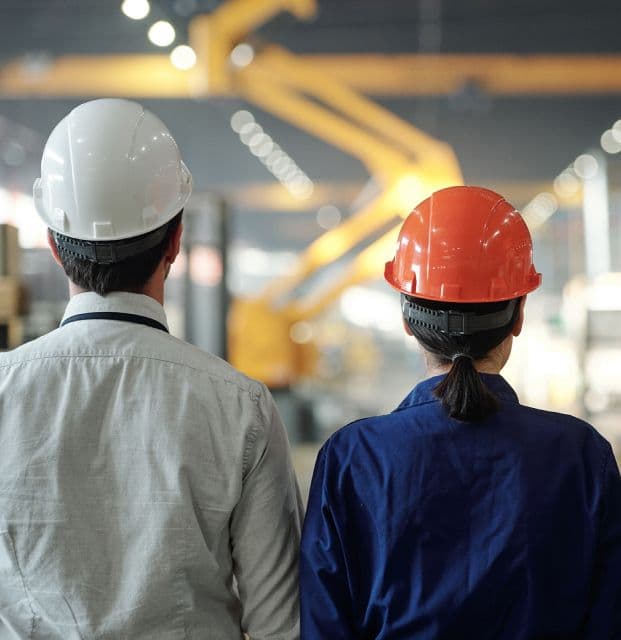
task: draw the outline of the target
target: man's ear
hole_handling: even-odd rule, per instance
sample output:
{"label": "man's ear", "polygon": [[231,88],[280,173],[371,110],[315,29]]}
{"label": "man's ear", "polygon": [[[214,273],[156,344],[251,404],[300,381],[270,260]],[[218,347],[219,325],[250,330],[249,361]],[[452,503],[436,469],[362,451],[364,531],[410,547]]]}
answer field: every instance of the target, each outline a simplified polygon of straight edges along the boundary
{"label": "man's ear", "polygon": [[53,235],[51,229],[48,228],[47,235],[47,239],[49,248],[55,261],[58,265],[62,267],[62,263],[59,256],[58,249],[54,240]]}
{"label": "man's ear", "polygon": [[512,330],[512,335],[515,337],[519,336],[522,330],[524,322],[524,309],[526,300],[526,296],[523,296],[519,304],[519,308],[518,317]]}
{"label": "man's ear", "polygon": [[183,229],[183,224],[184,223],[180,222],[170,239],[169,245],[164,257],[167,263],[171,265],[174,263],[181,249],[181,240]]}

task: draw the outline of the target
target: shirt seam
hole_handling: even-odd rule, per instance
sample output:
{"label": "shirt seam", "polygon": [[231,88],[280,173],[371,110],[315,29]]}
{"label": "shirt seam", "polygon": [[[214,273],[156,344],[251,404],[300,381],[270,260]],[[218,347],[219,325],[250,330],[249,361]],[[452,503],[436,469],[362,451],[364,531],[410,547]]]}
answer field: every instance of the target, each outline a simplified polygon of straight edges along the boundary
{"label": "shirt seam", "polygon": [[242,477],[245,479],[251,471],[248,467],[249,456],[252,448],[256,443],[259,429],[262,423],[260,406],[259,405],[259,397],[257,394],[257,397],[253,398],[257,415],[257,421],[253,428],[249,431],[244,449],[242,460]]}
{"label": "shirt seam", "polygon": [[95,359],[100,358],[115,358],[141,360],[149,360],[172,365],[184,368],[204,374],[210,378],[233,385],[241,391],[247,392],[253,400],[257,400],[259,396],[258,392],[250,388],[246,388],[234,381],[214,374],[204,369],[194,367],[188,364],[151,356],[144,356],[123,354],[105,353],[100,354],[53,354],[43,355],[0,365],[0,369],[7,369],[43,360],[64,359],[91,358]]}

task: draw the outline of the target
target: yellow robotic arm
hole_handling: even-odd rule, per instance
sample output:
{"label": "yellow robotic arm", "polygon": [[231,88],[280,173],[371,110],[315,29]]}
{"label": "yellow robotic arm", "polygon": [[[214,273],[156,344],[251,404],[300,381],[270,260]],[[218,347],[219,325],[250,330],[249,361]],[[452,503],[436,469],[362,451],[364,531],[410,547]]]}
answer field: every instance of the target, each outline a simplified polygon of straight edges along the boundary
{"label": "yellow robotic arm", "polygon": [[[227,28],[219,38],[219,24],[229,24],[237,6],[243,12],[251,8],[246,0],[232,0],[221,7],[228,19],[221,21],[218,11],[202,18],[202,32],[192,31],[194,37],[209,35],[211,44],[207,56],[208,66],[216,60],[225,61],[225,66],[211,72],[223,90],[231,90],[265,110],[356,157],[362,162],[382,190],[374,200],[339,226],[318,238],[301,256],[290,274],[273,282],[257,297],[249,300],[239,299],[233,302],[229,320],[229,357],[235,366],[271,386],[287,386],[307,371],[312,359],[308,346],[295,344],[290,338],[291,324],[319,313],[348,287],[380,275],[392,249],[398,229],[397,218],[407,213],[413,204],[438,188],[463,182],[456,156],[448,145],[432,138],[342,83],[316,71],[311,65],[279,47],[269,46],[258,53],[251,64],[240,70],[233,70],[226,62],[236,41],[231,35],[243,36],[243,31]],[[378,233],[395,219],[395,227],[359,254],[328,289],[309,299],[284,300],[297,287],[315,272],[345,255],[366,239]],[[280,8],[291,8],[285,1]],[[268,2],[273,10],[277,2]]]}

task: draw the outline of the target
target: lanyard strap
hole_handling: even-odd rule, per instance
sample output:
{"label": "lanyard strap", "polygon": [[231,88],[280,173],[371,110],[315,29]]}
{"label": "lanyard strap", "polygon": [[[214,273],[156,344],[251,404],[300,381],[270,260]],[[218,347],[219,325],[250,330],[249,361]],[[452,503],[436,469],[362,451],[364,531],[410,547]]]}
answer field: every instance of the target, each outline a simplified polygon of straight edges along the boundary
{"label": "lanyard strap", "polygon": [[116,312],[91,312],[73,315],[67,318],[61,323],[61,327],[71,323],[86,320],[95,319],[114,320],[118,321],[144,325],[164,331],[168,334],[168,329],[161,323],[151,318],[139,315]]}

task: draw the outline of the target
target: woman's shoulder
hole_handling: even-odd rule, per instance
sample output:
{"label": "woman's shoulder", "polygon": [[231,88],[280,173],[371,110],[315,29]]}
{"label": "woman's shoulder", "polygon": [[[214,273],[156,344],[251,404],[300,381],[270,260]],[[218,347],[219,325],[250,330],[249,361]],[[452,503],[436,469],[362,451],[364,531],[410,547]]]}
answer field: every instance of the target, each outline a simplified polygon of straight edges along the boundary
{"label": "woman's shoulder", "polygon": [[524,416],[524,425],[532,425],[536,428],[563,432],[574,437],[591,440],[603,446],[607,444],[606,440],[597,430],[593,425],[581,418],[568,414],[546,410],[520,404],[516,409]]}

